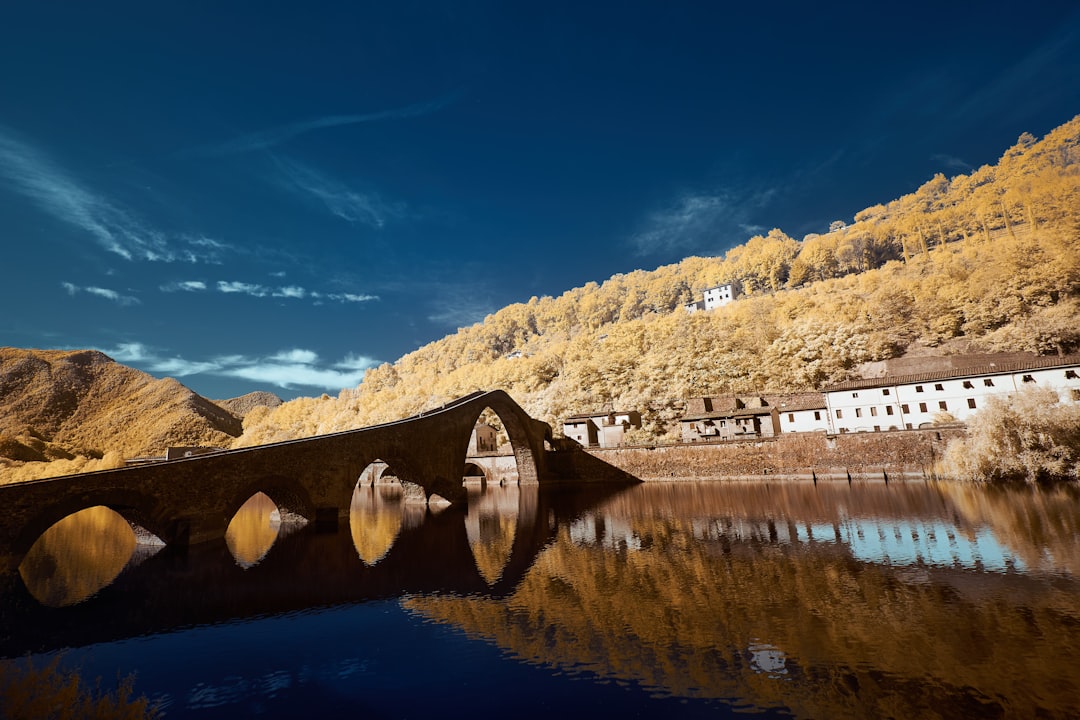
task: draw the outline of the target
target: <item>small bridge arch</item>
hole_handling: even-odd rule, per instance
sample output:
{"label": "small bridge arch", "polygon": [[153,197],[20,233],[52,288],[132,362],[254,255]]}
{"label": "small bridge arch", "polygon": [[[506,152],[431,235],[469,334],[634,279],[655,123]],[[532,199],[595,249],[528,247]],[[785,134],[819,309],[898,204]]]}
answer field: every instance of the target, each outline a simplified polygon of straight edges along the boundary
{"label": "small bridge arch", "polygon": [[186,540],[172,513],[159,502],[158,498],[135,489],[113,488],[107,490],[62,496],[54,502],[46,504],[33,514],[11,541],[11,553],[21,560],[45,532],[63,519],[87,509],[95,507],[106,507],[119,515],[133,527],[141,527],[167,543]]}

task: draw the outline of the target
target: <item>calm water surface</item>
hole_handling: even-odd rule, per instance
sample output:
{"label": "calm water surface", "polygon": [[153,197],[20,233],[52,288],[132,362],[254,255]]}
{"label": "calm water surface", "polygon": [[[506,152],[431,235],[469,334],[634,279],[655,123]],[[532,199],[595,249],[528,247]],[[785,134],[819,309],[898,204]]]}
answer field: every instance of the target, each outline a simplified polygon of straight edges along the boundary
{"label": "calm water surface", "polygon": [[165,717],[295,717],[301,713],[374,717],[463,717],[499,711],[520,718],[597,714],[636,717],[723,717],[751,712],[770,718],[1064,718],[1080,716],[1080,497],[1073,491],[985,490],[949,484],[776,482],[764,483],[648,483],[628,489],[540,491],[535,487],[473,487],[468,509],[436,512],[406,501],[398,485],[358,488],[350,519],[333,528],[302,526],[259,494],[237,514],[224,541],[179,551],[137,534],[104,507],[87,510],[55,525],[0,587],[0,656],[16,664],[62,656],[62,665],[90,678],[135,674],[135,690],[159,702]]}

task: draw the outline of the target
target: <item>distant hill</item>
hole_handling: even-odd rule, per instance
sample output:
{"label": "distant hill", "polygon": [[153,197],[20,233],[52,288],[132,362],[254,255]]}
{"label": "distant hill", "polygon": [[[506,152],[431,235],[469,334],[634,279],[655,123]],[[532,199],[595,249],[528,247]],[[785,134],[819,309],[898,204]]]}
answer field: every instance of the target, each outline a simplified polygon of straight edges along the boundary
{"label": "distant hill", "polygon": [[258,407],[275,408],[284,402],[281,398],[272,393],[264,391],[256,391],[238,397],[225,400],[213,400],[215,404],[242,419],[253,410]]}
{"label": "distant hill", "polygon": [[0,481],[17,475],[20,479],[35,475],[35,467],[17,468],[21,462],[61,460],[48,474],[102,467],[86,461],[108,458],[104,465],[115,465],[127,457],[161,455],[167,446],[188,445],[228,447],[243,430],[239,416],[198,395],[172,378],[160,379],[121,364],[98,351],[58,351],[0,348]]}

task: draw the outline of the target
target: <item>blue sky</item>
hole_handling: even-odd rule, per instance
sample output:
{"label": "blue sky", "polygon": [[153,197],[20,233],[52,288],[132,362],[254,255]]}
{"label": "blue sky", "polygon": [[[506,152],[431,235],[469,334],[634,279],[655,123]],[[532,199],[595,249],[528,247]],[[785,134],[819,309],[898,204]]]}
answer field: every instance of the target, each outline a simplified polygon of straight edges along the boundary
{"label": "blue sky", "polygon": [[4,281],[0,287],[0,346],[97,349],[156,376],[174,376],[204,396],[224,398],[263,388],[289,398],[354,386],[370,364],[392,360],[506,305],[694,255],[713,255],[775,226],[797,238],[913,189],[937,172],[953,175],[995,160],[1024,130],[1040,136],[1080,112],[1080,8],[1074,2],[873,4],[668,2],[104,2],[6,2],[0,23],[0,237]]}

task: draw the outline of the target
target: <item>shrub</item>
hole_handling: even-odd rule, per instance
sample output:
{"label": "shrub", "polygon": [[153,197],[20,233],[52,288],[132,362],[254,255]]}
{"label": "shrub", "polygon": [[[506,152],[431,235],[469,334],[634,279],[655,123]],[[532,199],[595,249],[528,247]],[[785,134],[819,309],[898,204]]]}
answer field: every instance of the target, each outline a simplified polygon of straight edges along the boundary
{"label": "shrub", "polygon": [[1055,391],[1044,388],[1023,389],[1011,398],[992,398],[985,407],[970,419],[967,438],[950,441],[943,463],[946,473],[973,482],[1026,482],[1031,484],[1080,479],[1080,404],[1068,402],[1062,403]]}
{"label": "shrub", "polygon": [[90,687],[82,680],[78,672],[64,672],[59,667],[60,656],[56,656],[44,666],[38,668],[28,659],[25,664],[12,661],[0,662],[0,716],[12,720],[140,720],[159,717],[159,710],[145,697],[132,698],[133,677],[121,678],[115,693],[101,690],[100,683]]}

